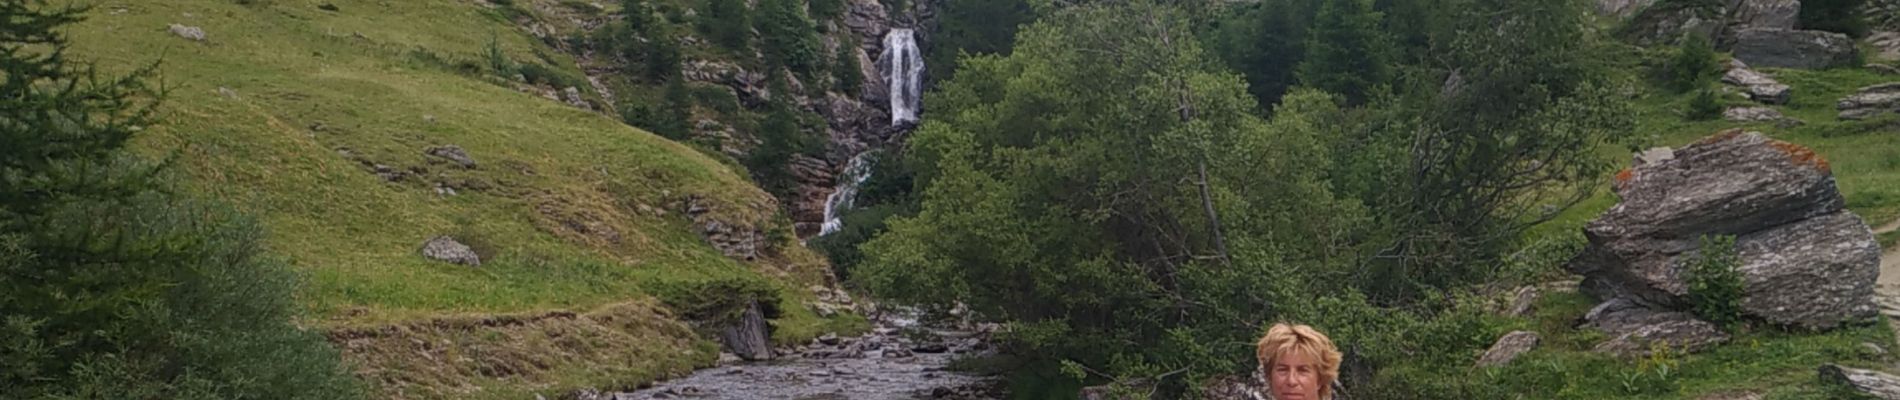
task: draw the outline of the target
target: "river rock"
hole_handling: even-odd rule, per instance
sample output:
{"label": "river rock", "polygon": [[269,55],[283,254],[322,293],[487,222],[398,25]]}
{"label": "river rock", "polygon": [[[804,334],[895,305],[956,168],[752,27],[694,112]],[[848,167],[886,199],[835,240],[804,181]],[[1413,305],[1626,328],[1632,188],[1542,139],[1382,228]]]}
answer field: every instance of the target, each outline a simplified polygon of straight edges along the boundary
{"label": "river rock", "polygon": [[1875,398],[1889,400],[1900,400],[1900,376],[1877,371],[1844,367],[1837,365],[1830,364],[1819,367],[1817,372],[1821,380],[1845,386],[1858,393]]}
{"label": "river rock", "polygon": [[775,355],[769,341],[770,335],[768,326],[758,303],[755,301],[750,303],[738,319],[730,323],[720,331],[719,339],[725,350],[745,360],[752,361],[767,360],[772,359]]}
{"label": "river rock", "polygon": [[459,242],[448,236],[436,236],[425,242],[420,251],[422,256],[429,259],[474,267],[479,267],[481,263],[480,257],[471,247]]}
{"label": "river rock", "polygon": [[1859,120],[1889,113],[1900,113],[1900,82],[1895,82],[1865,87],[1837,102],[1838,118],[1845,120]]}
{"label": "river rock", "polygon": [[1564,267],[1584,277],[1582,290],[1600,299],[1626,299],[1661,311],[1686,309],[1687,285],[1682,275],[1705,235],[1735,235],[1745,287],[1742,300],[1743,313],[1780,325],[1822,329],[1874,315],[1873,284],[1878,272],[1879,246],[1868,226],[1846,209],[1826,161],[1806,147],[1767,138],[1758,133],[1728,130],[1675,151],[1672,159],[1619,172],[1612,189],[1622,200],[1584,228],[1589,245]]}
{"label": "river rock", "polygon": [[1625,358],[1636,358],[1646,356],[1655,348],[1665,346],[1673,351],[1696,352],[1728,341],[1730,337],[1715,325],[1698,319],[1689,313],[1677,311],[1657,311],[1625,299],[1612,299],[1596,306],[1585,316],[1585,325],[1605,333],[1610,338],[1594,346],[1592,351],[1614,355]]}
{"label": "river rock", "polygon": [[1792,90],[1790,86],[1781,83],[1766,75],[1748,68],[1738,62],[1738,66],[1730,69],[1725,73],[1721,80],[1725,83],[1741,87],[1746,95],[1752,100],[1766,104],[1787,104],[1791,99]]}
{"label": "river rock", "polygon": [[1735,36],[1732,50],[1734,57],[1756,67],[1811,69],[1823,69],[1837,66],[1852,65],[1858,58],[1858,48],[1853,39],[1843,34],[1821,31],[1760,28],[1739,31]]}
{"label": "river rock", "polygon": [[1522,331],[1513,331],[1499,338],[1496,343],[1485,352],[1475,364],[1480,367],[1494,367],[1507,365],[1521,355],[1534,349],[1540,343],[1540,337],[1536,332]]}

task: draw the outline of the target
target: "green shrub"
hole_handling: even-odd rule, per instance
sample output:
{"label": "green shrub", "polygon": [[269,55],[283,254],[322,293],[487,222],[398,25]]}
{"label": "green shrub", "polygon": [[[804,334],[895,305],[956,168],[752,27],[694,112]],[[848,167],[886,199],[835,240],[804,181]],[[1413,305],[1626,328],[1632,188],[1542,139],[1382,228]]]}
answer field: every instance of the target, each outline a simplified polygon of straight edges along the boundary
{"label": "green shrub", "polygon": [[1701,318],[1725,327],[1732,327],[1741,321],[1741,300],[1744,290],[1742,277],[1738,269],[1742,263],[1736,251],[1734,236],[1722,235],[1702,238],[1699,253],[1688,265],[1685,276],[1688,287],[1688,298],[1693,312]]}
{"label": "green shrub", "polygon": [[1829,31],[1846,34],[1855,37],[1863,37],[1868,33],[1869,27],[1861,9],[1866,0],[1805,0],[1800,3],[1797,25],[1800,29]]}
{"label": "green shrub", "polygon": [[260,229],[224,207],[191,199],[169,184],[160,167],[144,163],[122,148],[139,132],[154,123],[154,111],[163,93],[145,83],[157,70],[152,65],[120,78],[100,77],[92,66],[66,60],[67,41],[57,29],[77,22],[83,9],[50,10],[33,0],[0,0],[0,14],[9,18],[0,31],[0,65],[9,83],[0,88],[0,180],[0,317],[0,398],[43,399],[137,398],[142,399],[328,399],[361,397],[362,391],[322,335],[293,326],[295,277],[283,262],[263,256]]}
{"label": "green shrub", "polygon": [[1701,35],[1689,35],[1678,48],[1668,65],[1669,86],[1679,92],[1686,92],[1704,87],[1715,78],[1719,68],[1713,46],[1709,39]]}
{"label": "green shrub", "polygon": [[505,79],[512,79],[518,73],[519,66],[514,63],[506,54],[500,45],[498,35],[491,34],[491,38],[484,47],[483,55],[483,59],[486,60],[488,71]]}
{"label": "green shrub", "polygon": [[1704,88],[1698,92],[1690,101],[1687,107],[1686,117],[1691,120],[1701,121],[1712,120],[1721,117],[1724,111],[1724,106],[1718,99],[1715,90]]}

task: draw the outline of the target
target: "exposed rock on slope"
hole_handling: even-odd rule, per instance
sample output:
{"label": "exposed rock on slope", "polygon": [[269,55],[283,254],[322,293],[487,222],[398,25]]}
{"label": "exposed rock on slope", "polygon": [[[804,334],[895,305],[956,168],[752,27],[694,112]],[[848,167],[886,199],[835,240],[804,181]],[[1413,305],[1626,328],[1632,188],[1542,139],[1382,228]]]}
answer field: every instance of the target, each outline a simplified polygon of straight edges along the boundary
{"label": "exposed rock on slope", "polygon": [[1734,39],[1733,50],[1734,57],[1752,66],[1784,68],[1817,69],[1851,65],[1857,60],[1859,50],[1854,40],[1844,34],[1817,31],[1778,29],[1751,29],[1738,32]]}
{"label": "exposed rock on slope", "polygon": [[1831,328],[1851,320],[1873,316],[1877,310],[1872,302],[1873,286],[1878,270],[1879,246],[1868,226],[1846,209],[1826,161],[1805,147],[1731,129],[1674,152],[1674,158],[1620,172],[1613,188],[1622,201],[1584,228],[1590,245],[1565,267],[1585,277],[1583,290],[1601,299],[1624,299],[1655,309],[1680,309],[1686,305],[1687,286],[1682,274],[1704,235],[1735,235],[1745,283],[1742,305],[1744,313],[1776,324],[1813,328]]}
{"label": "exposed rock on slope", "polygon": [[1846,120],[1859,120],[1890,113],[1900,113],[1900,82],[1896,82],[1865,87],[1839,101],[1836,106],[1839,111],[1838,118]]}

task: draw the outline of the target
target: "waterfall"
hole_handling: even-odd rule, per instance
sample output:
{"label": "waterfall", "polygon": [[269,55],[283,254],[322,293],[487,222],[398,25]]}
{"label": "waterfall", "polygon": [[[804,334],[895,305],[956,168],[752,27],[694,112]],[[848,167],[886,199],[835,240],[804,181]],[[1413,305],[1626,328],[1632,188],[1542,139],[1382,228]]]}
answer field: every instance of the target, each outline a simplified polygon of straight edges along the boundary
{"label": "waterfall", "polygon": [[917,122],[922,93],[924,65],[923,58],[916,44],[914,32],[910,29],[897,28],[890,31],[885,37],[879,64],[888,66],[884,77],[889,87],[891,122],[893,126]]}
{"label": "waterfall", "polygon": [[841,219],[842,213],[852,208],[860,185],[871,176],[872,151],[866,151],[855,156],[848,162],[847,166],[841,175],[839,184],[832,194],[827,197],[824,210],[824,221],[821,228],[820,236],[829,234],[841,229],[843,225]]}

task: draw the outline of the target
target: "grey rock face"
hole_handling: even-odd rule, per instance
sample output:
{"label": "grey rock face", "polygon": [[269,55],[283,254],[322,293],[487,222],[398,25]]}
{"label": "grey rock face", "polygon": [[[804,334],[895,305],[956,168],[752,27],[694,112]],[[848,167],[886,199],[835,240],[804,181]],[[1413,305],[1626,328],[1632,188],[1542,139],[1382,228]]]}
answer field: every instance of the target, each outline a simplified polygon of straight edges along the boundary
{"label": "grey rock face", "polygon": [[1861,88],[1858,92],[1841,99],[1837,104],[1838,118],[1846,120],[1857,120],[1864,119],[1887,113],[1900,113],[1900,81]]}
{"label": "grey rock face", "polygon": [[769,245],[767,236],[758,228],[722,220],[713,216],[711,206],[701,198],[695,196],[687,199],[686,213],[693,222],[694,226],[708,243],[728,257],[749,261],[756,260]]}
{"label": "grey rock face", "polygon": [[1862,394],[1876,398],[1890,400],[1900,400],[1900,377],[1882,372],[1844,367],[1830,364],[1821,366],[1817,372],[1822,380],[1844,385]]}
{"label": "grey rock face", "polygon": [[447,236],[437,236],[424,243],[421,249],[421,254],[426,258],[433,260],[475,267],[479,267],[481,263],[479,255],[470,247]]}
{"label": "grey rock face", "polygon": [[774,358],[775,354],[769,342],[769,329],[759,305],[755,302],[751,303],[738,320],[724,328],[720,334],[720,340],[725,350],[741,358],[749,361],[768,360]]}
{"label": "grey rock face", "polygon": [[1480,367],[1493,367],[1507,365],[1516,358],[1536,347],[1540,341],[1540,337],[1536,332],[1522,331],[1514,331],[1503,336],[1481,356],[1476,365]]}
{"label": "grey rock face", "polygon": [[1682,275],[1705,235],[1736,235],[1745,287],[1742,302],[1744,313],[1776,324],[1812,328],[1830,328],[1850,320],[1871,317],[1877,311],[1872,301],[1874,280],[1878,273],[1879,245],[1860,218],[1847,211],[1825,161],[1805,147],[1766,138],[1759,134],[1730,130],[1675,151],[1675,158],[1621,172],[1613,188],[1622,200],[1584,228],[1590,244],[1565,267],[1584,277],[1583,291],[1601,299],[1625,299],[1659,310],[1686,309],[1687,284]]}
{"label": "grey rock face", "polygon": [[1665,346],[1674,351],[1696,352],[1726,342],[1730,337],[1713,324],[1695,318],[1687,312],[1657,311],[1624,299],[1613,299],[1597,306],[1585,317],[1586,325],[1604,332],[1610,339],[1596,345],[1592,351],[1630,358],[1646,356],[1656,347]]}
{"label": "grey rock face", "polygon": [[1875,57],[1880,59],[1889,60],[1900,60],[1900,32],[1876,32],[1869,35],[1865,40],[1869,44],[1877,50]]}
{"label": "grey rock face", "polygon": [[1792,90],[1790,86],[1781,83],[1766,75],[1743,66],[1728,69],[1722,78],[1722,82],[1740,87],[1750,99],[1766,104],[1786,104],[1791,100]]}
{"label": "grey rock face", "polygon": [[1779,29],[1749,29],[1738,32],[1735,37],[1732,51],[1735,58],[1757,67],[1793,68],[1802,69],[1822,69],[1831,67],[1849,65],[1856,61],[1858,50],[1853,39],[1843,34],[1818,31]]}
{"label": "grey rock face", "polygon": [[1795,29],[1801,3],[1800,0],[1733,0],[1729,12],[1730,33],[1735,33],[1750,29]]}
{"label": "grey rock face", "polygon": [[429,156],[451,162],[463,168],[474,168],[477,164],[475,160],[463,149],[456,145],[444,145],[426,148],[424,153]]}

